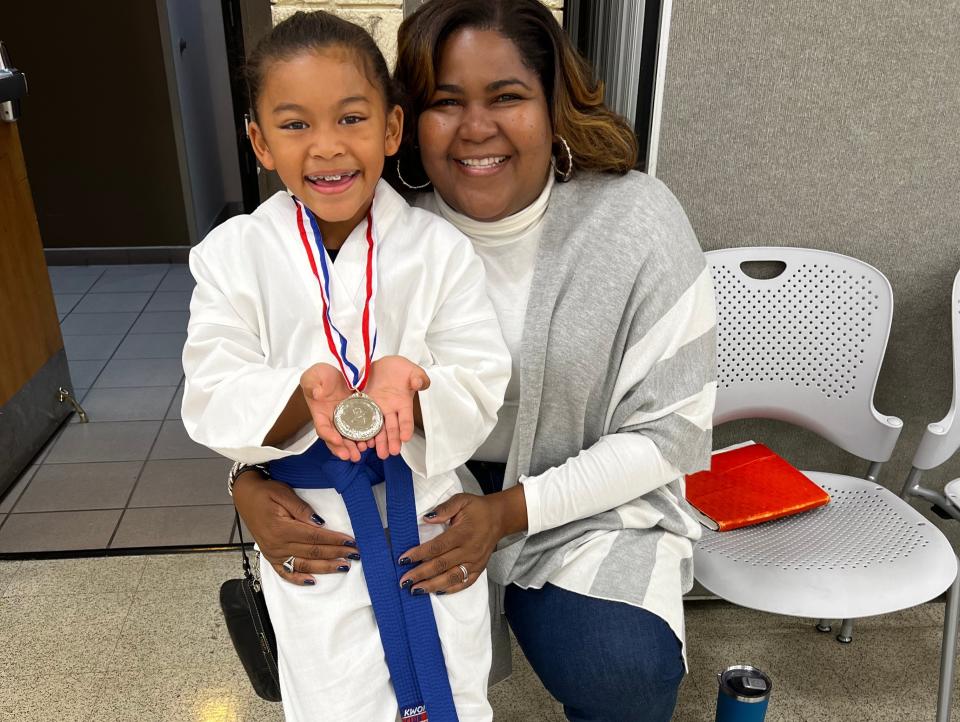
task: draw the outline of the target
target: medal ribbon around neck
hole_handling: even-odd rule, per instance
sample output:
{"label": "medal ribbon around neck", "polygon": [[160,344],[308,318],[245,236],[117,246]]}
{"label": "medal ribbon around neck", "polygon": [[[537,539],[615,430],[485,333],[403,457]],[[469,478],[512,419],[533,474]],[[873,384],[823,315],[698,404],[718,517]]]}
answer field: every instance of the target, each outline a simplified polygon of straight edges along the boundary
{"label": "medal ribbon around neck", "polygon": [[[363,360],[362,372],[348,359],[348,343],[346,337],[336,328],[331,316],[330,274],[326,258],[327,254],[322,241],[322,236],[315,214],[301,201],[293,196],[297,211],[297,224],[301,240],[307,255],[311,270],[320,287],[323,310],[323,325],[329,349],[337,361],[347,385],[355,392],[362,392],[368,380],[372,357],[376,347],[375,303],[377,284],[376,244],[374,238],[372,215],[372,203],[367,215],[366,241],[365,296],[362,318]],[[311,243],[304,219],[304,215],[308,219],[313,238]],[[319,270],[315,258],[312,245],[316,246],[316,255],[320,261]]]}

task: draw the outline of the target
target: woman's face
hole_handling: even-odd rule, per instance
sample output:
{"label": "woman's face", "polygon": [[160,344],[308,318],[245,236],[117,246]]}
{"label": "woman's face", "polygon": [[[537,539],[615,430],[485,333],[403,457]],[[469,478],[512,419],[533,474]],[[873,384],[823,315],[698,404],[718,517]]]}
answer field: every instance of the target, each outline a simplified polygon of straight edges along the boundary
{"label": "woman's face", "polygon": [[477,220],[490,221],[501,219],[530,205],[543,190],[550,170],[552,130],[544,89],[536,73],[525,65],[516,45],[496,31],[466,28],[453,33],[444,44],[437,73],[437,90],[419,119],[418,133],[422,162],[428,176],[445,201],[458,211]]}

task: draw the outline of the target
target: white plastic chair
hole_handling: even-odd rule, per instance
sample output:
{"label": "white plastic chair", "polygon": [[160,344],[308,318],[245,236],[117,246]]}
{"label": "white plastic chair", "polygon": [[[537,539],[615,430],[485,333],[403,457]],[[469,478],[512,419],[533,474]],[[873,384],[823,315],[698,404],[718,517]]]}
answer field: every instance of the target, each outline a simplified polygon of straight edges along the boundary
{"label": "white plastic chair", "polygon": [[[901,610],[931,600],[951,586],[957,576],[957,559],[948,541],[938,529],[896,495],[875,482],[882,463],[889,460],[903,425],[899,418],[879,414],[873,405],[874,390],[887,343],[892,315],[892,289],[882,273],[862,261],[838,254],[808,249],[762,248],[723,249],[706,254],[713,274],[718,311],[718,390],[714,424],[745,418],[768,418],[789,422],[812,431],[850,453],[871,462],[865,479],[817,471],[803,472],[831,494],[830,504],[806,513],[747,528],[721,533],[706,530],[695,551],[694,576],[711,592],[741,606],[779,614],[822,619],[817,628],[828,632],[824,619],[843,619],[839,641],[851,641],[853,619]],[[743,268],[772,261],[783,271],[771,278],[752,278]]]}
{"label": "white plastic chair", "polygon": [[[960,520],[960,477],[945,484],[944,494],[923,487],[920,482],[923,472],[936,468],[951,458],[960,448],[960,419],[957,414],[960,403],[960,272],[954,279],[951,301],[953,361],[953,395],[950,409],[944,418],[927,426],[912,463],[912,467],[904,485],[901,495],[905,500],[916,497],[932,503],[952,518]],[[949,592],[945,612],[938,711],[946,711],[937,720],[946,720],[950,709],[960,601],[960,577],[956,577]]]}

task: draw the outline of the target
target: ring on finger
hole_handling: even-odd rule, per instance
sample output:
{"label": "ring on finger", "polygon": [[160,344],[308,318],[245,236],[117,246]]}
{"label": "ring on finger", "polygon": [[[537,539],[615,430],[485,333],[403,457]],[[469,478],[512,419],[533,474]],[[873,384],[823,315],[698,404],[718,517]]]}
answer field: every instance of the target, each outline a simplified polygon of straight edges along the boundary
{"label": "ring on finger", "polygon": [[462,577],[462,582],[465,583],[468,581],[469,573],[465,565],[460,563],[457,568],[461,571]]}
{"label": "ring on finger", "polygon": [[283,561],[282,566],[285,571],[290,574],[295,573],[295,566],[294,568],[295,556],[290,556],[285,560]]}

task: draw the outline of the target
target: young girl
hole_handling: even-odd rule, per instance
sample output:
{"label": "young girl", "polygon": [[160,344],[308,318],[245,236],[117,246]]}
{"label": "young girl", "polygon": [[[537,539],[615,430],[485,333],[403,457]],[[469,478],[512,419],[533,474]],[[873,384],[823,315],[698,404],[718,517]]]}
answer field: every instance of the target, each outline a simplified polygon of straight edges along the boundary
{"label": "young girl", "polygon": [[[484,578],[455,595],[435,596],[400,581],[410,562],[395,555],[437,535],[443,527],[417,524],[422,515],[461,489],[453,470],[467,460],[493,428],[510,372],[510,362],[484,282],[482,266],[467,239],[437,217],[410,207],[380,178],[385,156],[397,152],[403,120],[382,55],[367,32],[328,13],[298,13],[274,28],[250,59],[249,82],[256,119],[250,126],[250,140],[263,167],[277,171],[289,192],[274,195],[250,215],[233,218],[216,229],[191,252],[190,267],[197,282],[183,357],[186,379],[182,422],[193,439],[245,465],[270,462],[269,473],[291,485],[314,510],[318,543],[329,558],[308,567],[294,556],[261,564],[263,589],[278,640],[281,689],[286,719],[380,722],[403,720],[491,720],[486,688],[490,659],[487,585]],[[451,592],[476,573],[451,559]],[[382,530],[389,525],[392,552]]]}

